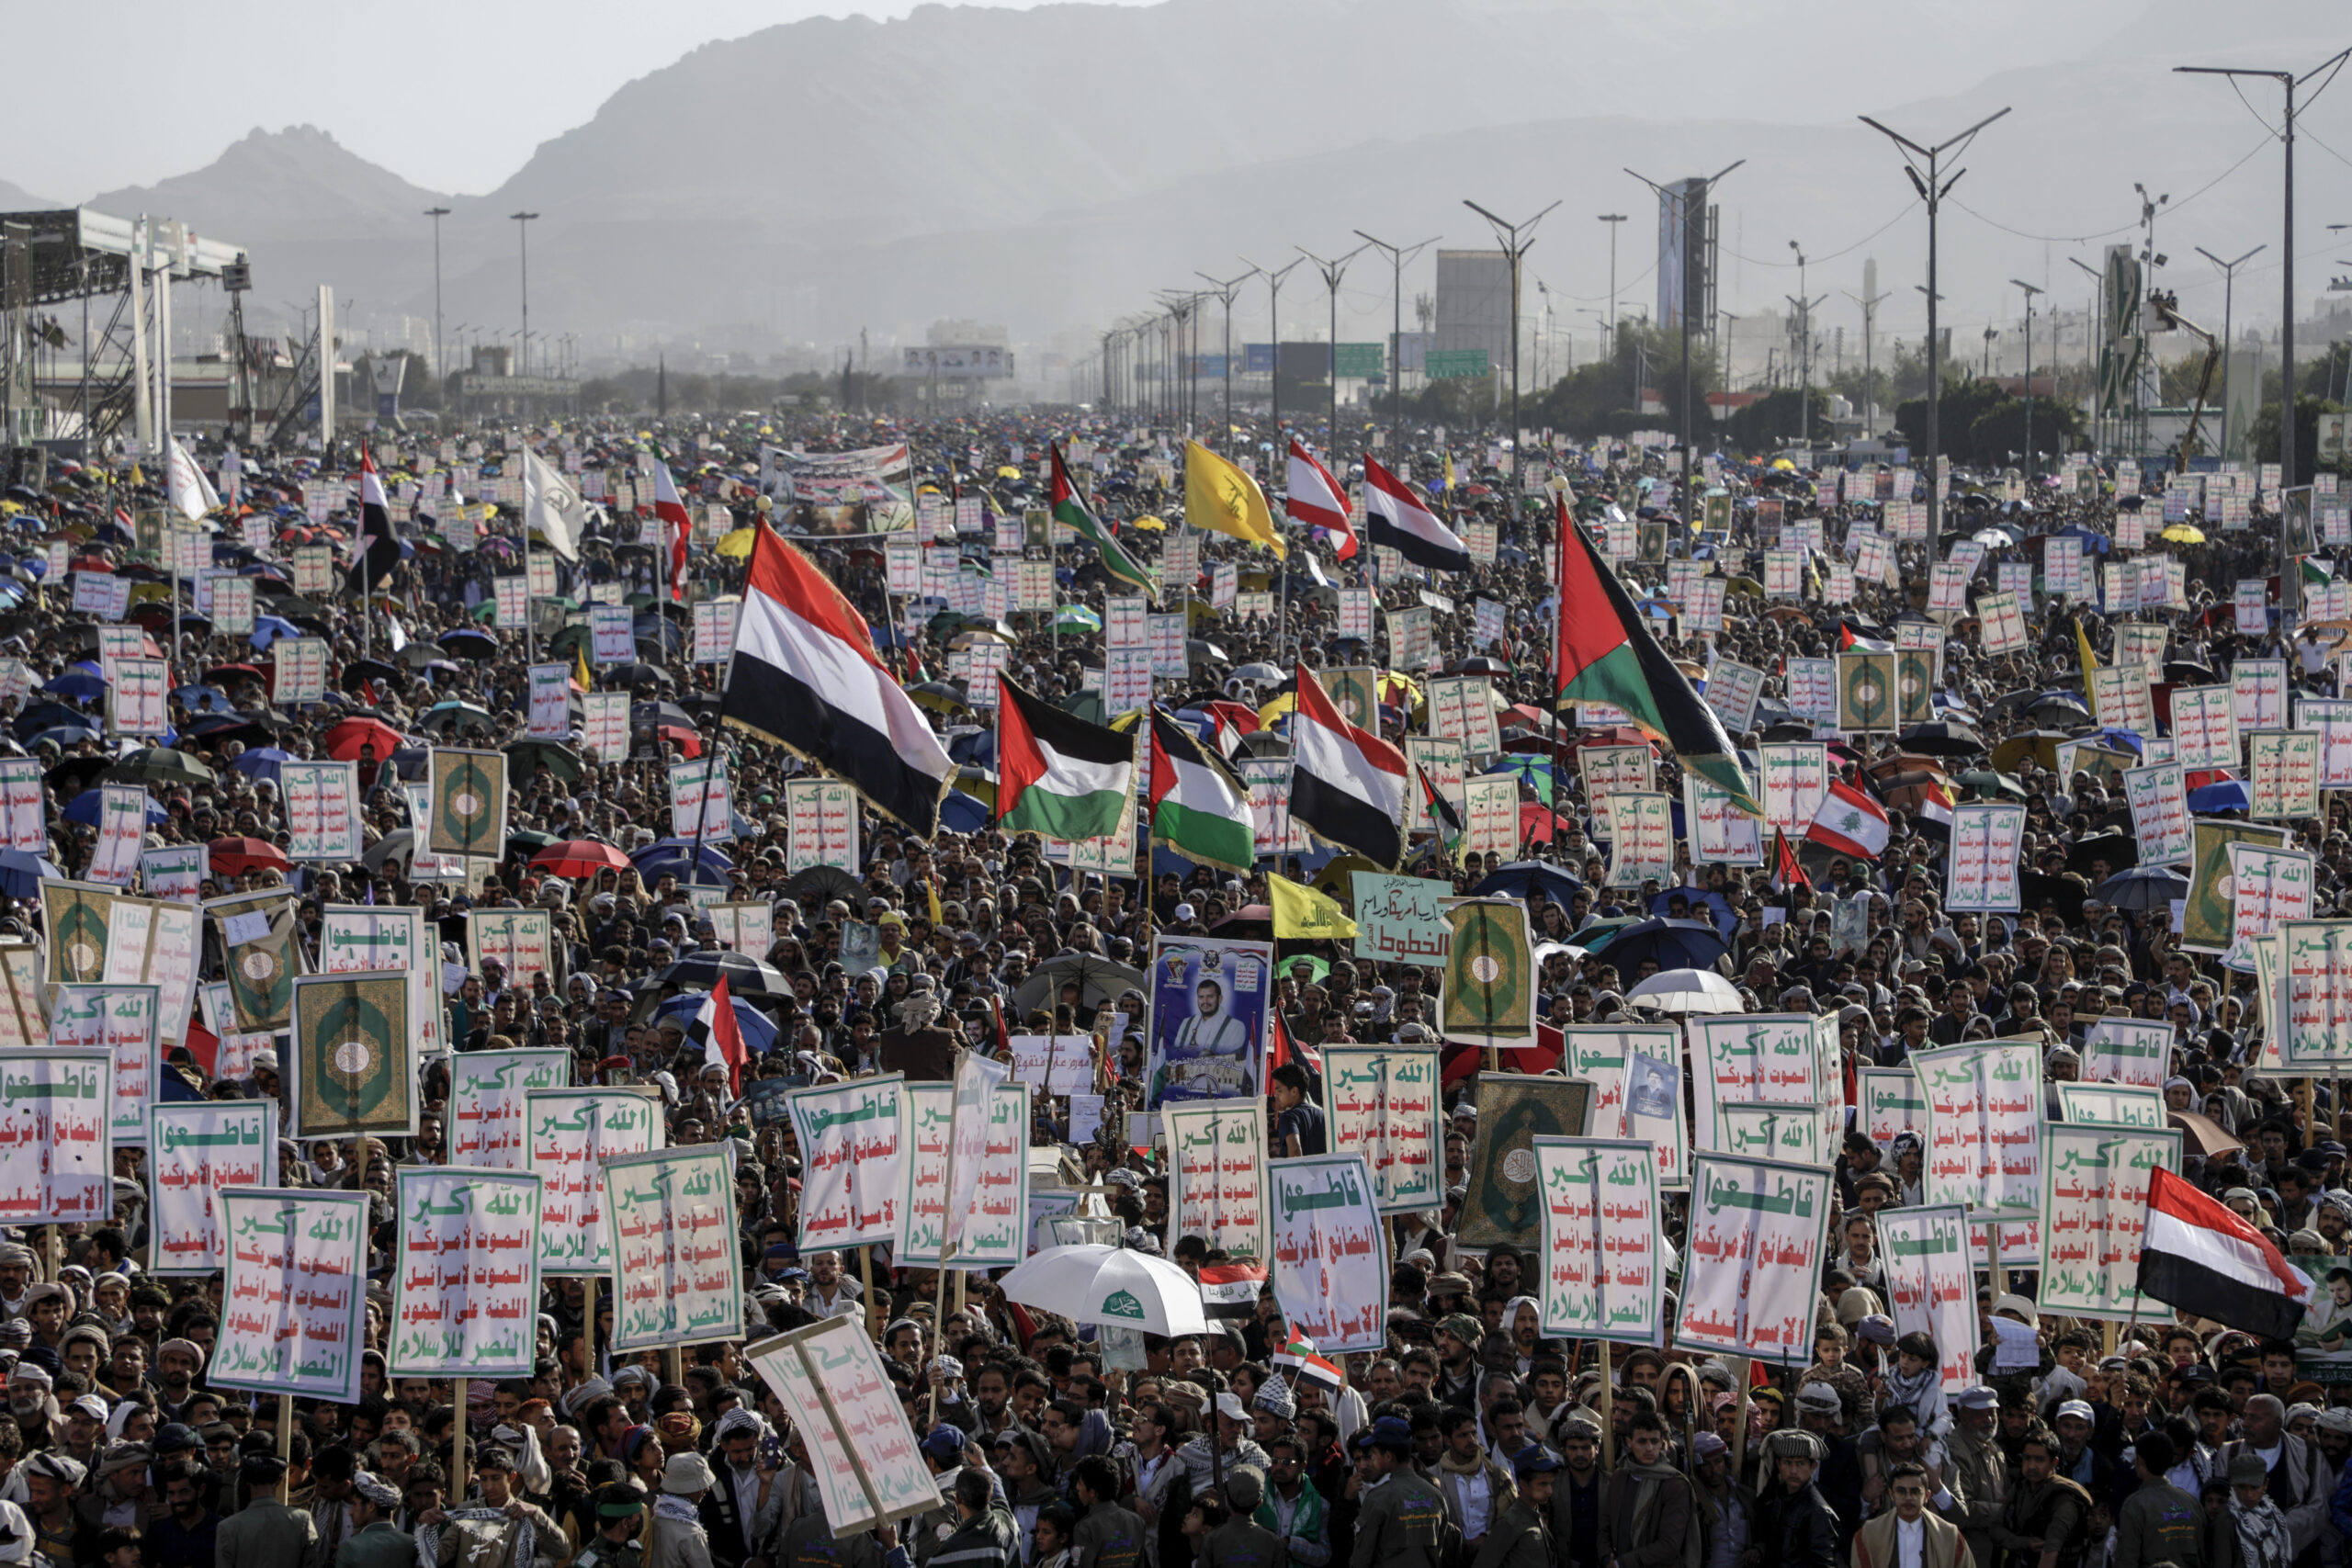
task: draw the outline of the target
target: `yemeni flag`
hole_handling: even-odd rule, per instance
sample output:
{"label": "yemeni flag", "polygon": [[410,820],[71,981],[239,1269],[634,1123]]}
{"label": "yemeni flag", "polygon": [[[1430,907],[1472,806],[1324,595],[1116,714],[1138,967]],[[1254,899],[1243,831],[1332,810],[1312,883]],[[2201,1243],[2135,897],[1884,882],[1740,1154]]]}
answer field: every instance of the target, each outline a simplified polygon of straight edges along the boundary
{"label": "yemeni flag", "polygon": [[996,805],[998,826],[1007,832],[1034,832],[1048,839],[1075,841],[1108,836],[1118,829],[1127,812],[1133,773],[1134,737],[1082,720],[1032,694],[999,673],[998,755],[1000,778]]}
{"label": "yemeni flag", "polygon": [[1343,1384],[1344,1375],[1339,1365],[1318,1355],[1312,1340],[1303,1336],[1294,1336],[1290,1342],[1272,1358],[1276,1366],[1291,1372],[1295,1381],[1301,1380],[1317,1384],[1329,1393],[1336,1394]]}
{"label": "yemeni flag", "polygon": [[652,483],[653,513],[661,525],[669,558],[670,594],[673,601],[683,601],[683,579],[684,574],[691,522],[667,463],[657,457],[653,461]]}
{"label": "yemeni flag", "polygon": [[1716,714],[1702,700],[1643,623],[1625,591],[1571,518],[1563,499],[1555,498],[1555,514],[1563,537],[1557,645],[1557,703],[1603,702],[1623,710],[1637,726],[1670,745],[1681,765],[1726,793],[1743,809],[1761,818],[1762,807]]}
{"label": "yemeni flag", "polygon": [[1404,859],[1410,802],[1407,763],[1397,749],[1373,733],[1345,721],[1311,670],[1302,664],[1296,667],[1295,708],[1291,719],[1294,768],[1290,807],[1291,818],[1322,841],[1362,854],[1378,867],[1394,868]]}
{"label": "yemeni flag", "polygon": [[1159,842],[1186,858],[1236,871],[1249,871],[1255,862],[1255,833],[1248,795],[1220,760],[1156,705],[1150,709],[1150,832]]}
{"label": "yemeni flag", "polygon": [[1883,808],[1868,795],[1843,781],[1834,780],[1805,837],[1837,852],[1873,860],[1882,857],[1890,839],[1890,821]]}
{"label": "yemeni flag", "polygon": [[370,454],[363,447],[360,484],[362,529],[355,542],[356,555],[346,579],[346,592],[365,594],[399,566],[400,547],[392,529],[385,491]]}
{"label": "yemeni flag", "polygon": [[2160,1168],[2151,1171],[2147,1210],[2138,1266],[2138,1288],[2144,1296],[2267,1340],[2289,1338],[2301,1321],[2314,1289],[2312,1280],[2287,1261],[2274,1246],[2238,1215],[2178,1176]]}
{"label": "yemeni flag", "polygon": [[1257,1305],[1269,1276],[1266,1266],[1261,1263],[1232,1261],[1203,1265],[1199,1277],[1204,1316],[1213,1319],[1248,1319],[1255,1315]]}
{"label": "yemeni flag", "polygon": [[1311,526],[1318,539],[1327,536],[1336,538],[1336,556],[1340,560],[1351,559],[1360,547],[1350,524],[1351,507],[1343,486],[1295,435],[1290,440],[1285,510],[1292,520]]}
{"label": "yemeni flag", "polygon": [[1408,562],[1437,571],[1468,571],[1473,564],[1466,544],[1420,502],[1407,484],[1367,455],[1364,458],[1366,533],[1372,544],[1395,548]]}
{"label": "yemeni flag", "polygon": [[1954,799],[1949,788],[1939,783],[1931,783],[1921,786],[1916,816],[1917,829],[1924,834],[1949,842],[1954,813]]}
{"label": "yemeni flag", "polygon": [[730,1093],[740,1097],[742,1091],[741,1078],[748,1054],[732,1003],[726,976],[720,974],[697,1016],[696,1022],[707,1030],[707,1042],[715,1054],[715,1059],[725,1063],[729,1072]]}
{"label": "yemeni flag", "polygon": [[762,522],[757,528],[740,611],[737,638],[720,702],[720,720],[775,743],[843,778],[873,807],[919,834],[933,834],[956,768],[924,716],[878,660],[865,619],[808,558]]}
{"label": "yemeni flag", "polygon": [[1051,478],[1049,510],[1052,521],[1069,526],[1097,549],[1107,575],[1136,587],[1156,599],[1159,585],[1150,573],[1136,562],[1113,535],[1095,517],[1083,502],[1070,478],[1058,443],[1049,446]]}

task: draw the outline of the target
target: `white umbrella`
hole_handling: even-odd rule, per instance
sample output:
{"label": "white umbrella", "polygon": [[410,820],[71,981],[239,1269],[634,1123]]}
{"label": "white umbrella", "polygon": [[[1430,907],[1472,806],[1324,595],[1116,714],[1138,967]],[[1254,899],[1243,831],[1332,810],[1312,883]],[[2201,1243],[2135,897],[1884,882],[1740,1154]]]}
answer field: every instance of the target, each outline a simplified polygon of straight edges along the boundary
{"label": "white umbrella", "polygon": [[1685,968],[1662,971],[1635,985],[1627,994],[1628,999],[1668,1013],[1737,1013],[1745,1009],[1737,988],[1723,976],[1712,971]]}
{"label": "white umbrella", "polygon": [[1206,1334],[1207,1327],[1198,1284],[1175,1264],[1137,1251],[1095,1244],[1055,1246],[1034,1254],[1004,1277],[998,1286],[1007,1300],[1048,1310],[1077,1323],[1127,1327],[1163,1337]]}

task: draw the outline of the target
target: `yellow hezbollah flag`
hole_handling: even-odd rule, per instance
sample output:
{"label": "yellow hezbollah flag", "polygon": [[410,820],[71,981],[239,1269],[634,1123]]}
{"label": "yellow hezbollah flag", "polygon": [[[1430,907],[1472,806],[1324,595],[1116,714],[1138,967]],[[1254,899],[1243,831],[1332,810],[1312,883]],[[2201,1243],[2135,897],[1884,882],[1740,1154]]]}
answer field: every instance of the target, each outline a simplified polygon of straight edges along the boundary
{"label": "yellow hezbollah flag", "polygon": [[1241,468],[1190,439],[1186,444],[1185,485],[1185,519],[1190,525],[1266,546],[1279,558],[1286,558],[1286,545],[1271,514],[1265,496],[1254,479]]}
{"label": "yellow hezbollah flag", "polygon": [[2081,619],[2078,615],[2075,620],[2086,701],[2095,720],[2097,716],[2097,702],[2090,675],[2098,667],[2092,646]]}
{"label": "yellow hezbollah flag", "polygon": [[1351,939],[1358,934],[1356,923],[1344,912],[1337,902],[1320,891],[1285,879],[1277,874],[1269,875],[1274,936],[1279,940],[1330,940]]}
{"label": "yellow hezbollah flag", "polygon": [[585,656],[585,639],[576,645],[576,665],[573,677],[582,694],[594,691],[594,677]]}

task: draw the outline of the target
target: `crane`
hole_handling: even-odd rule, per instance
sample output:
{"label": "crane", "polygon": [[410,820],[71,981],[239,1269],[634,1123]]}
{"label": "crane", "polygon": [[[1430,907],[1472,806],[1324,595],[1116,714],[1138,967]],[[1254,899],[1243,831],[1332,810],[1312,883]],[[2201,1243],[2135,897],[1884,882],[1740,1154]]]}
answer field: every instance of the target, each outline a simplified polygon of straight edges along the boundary
{"label": "crane", "polygon": [[2176,450],[2175,473],[2185,472],[2200,432],[2201,417],[2222,353],[2222,344],[2213,333],[2178,313],[2177,293],[2152,290],[2149,302],[2163,327],[2188,332],[2207,346],[2190,420]]}

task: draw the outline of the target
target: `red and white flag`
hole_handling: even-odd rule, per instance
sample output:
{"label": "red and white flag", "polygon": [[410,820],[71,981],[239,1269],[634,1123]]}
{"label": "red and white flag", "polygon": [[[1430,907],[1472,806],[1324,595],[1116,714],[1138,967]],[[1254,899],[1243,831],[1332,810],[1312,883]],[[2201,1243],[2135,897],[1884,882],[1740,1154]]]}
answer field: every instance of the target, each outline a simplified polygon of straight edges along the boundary
{"label": "red and white flag", "polygon": [[1349,522],[1351,507],[1343,486],[1301,441],[1295,437],[1290,441],[1285,509],[1289,516],[1325,535],[1337,536],[1337,558],[1345,561],[1358,553],[1358,542]]}
{"label": "red and white flag", "polygon": [[1395,548],[1409,562],[1436,571],[1467,571],[1473,563],[1466,545],[1416,496],[1408,485],[1368,456],[1364,457],[1366,531],[1372,544]]}
{"label": "red and white flag", "polygon": [[1883,807],[1861,791],[1843,782],[1834,780],[1806,834],[1808,840],[1838,852],[1875,860],[1882,856],[1890,839],[1890,821]]}
{"label": "red and white flag", "polygon": [[706,1028],[709,1054],[707,1059],[725,1063],[729,1069],[731,1095],[741,1095],[741,1079],[748,1055],[724,974],[719,976],[695,1020]]}
{"label": "red and white flag", "polygon": [[671,597],[674,602],[683,600],[683,581],[691,522],[666,463],[657,458],[653,462],[653,513],[662,526],[662,541],[669,556]]}
{"label": "red and white flag", "polygon": [[2236,1213],[2182,1178],[2160,1168],[2152,1171],[2136,1283],[2143,1295],[2267,1340],[2288,1338],[2300,1325],[2314,1289],[2313,1280],[2288,1262],[2277,1247]]}

